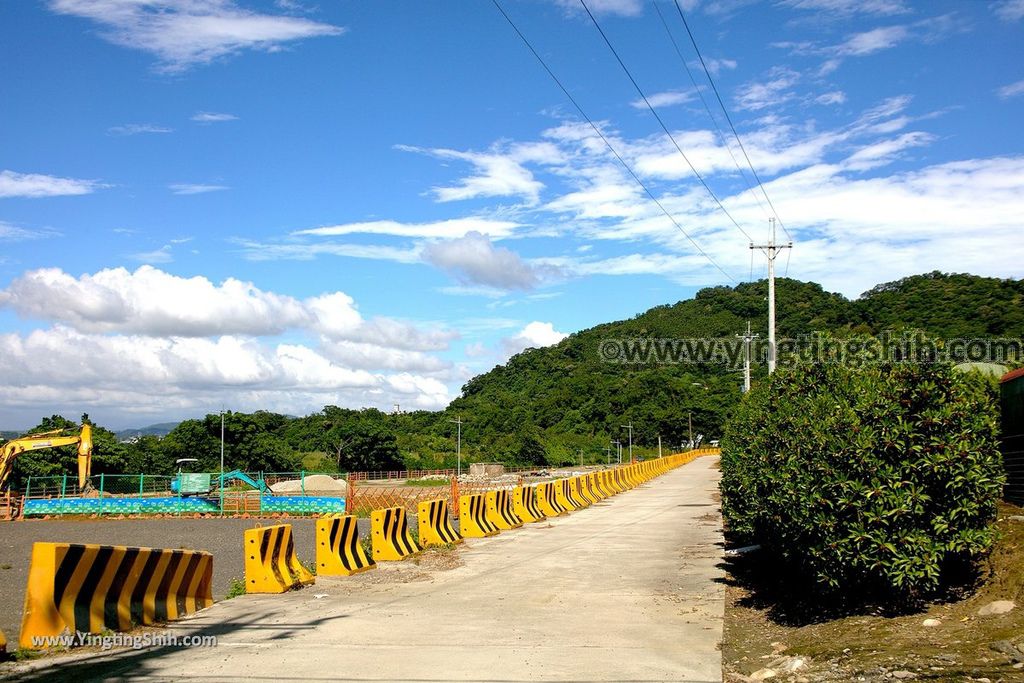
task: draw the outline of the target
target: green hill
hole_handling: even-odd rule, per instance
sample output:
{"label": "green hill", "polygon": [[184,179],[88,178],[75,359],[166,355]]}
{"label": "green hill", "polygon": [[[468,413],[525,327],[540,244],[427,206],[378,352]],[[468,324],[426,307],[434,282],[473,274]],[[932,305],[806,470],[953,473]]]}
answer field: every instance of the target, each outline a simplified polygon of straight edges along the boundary
{"label": "green hill", "polygon": [[[751,321],[752,331],[766,338],[766,280],[732,286],[703,289],[692,299],[651,309],[631,319],[604,324],[576,333],[555,346],[524,351],[502,365],[469,381],[457,399],[429,425],[429,431],[450,434],[449,419],[459,415],[468,423],[462,428],[471,454],[499,460],[514,459],[535,440],[542,443],[551,461],[573,461],[581,448],[592,458],[612,439],[626,439],[627,432],[619,426],[633,421],[635,445],[654,448],[660,435],[665,446],[676,448],[689,438],[690,417],[694,433],[717,439],[730,409],[739,398],[742,377],[739,371],[715,365],[665,364],[623,364],[604,362],[600,355],[602,341],[640,338],[675,339],[734,337]],[[779,339],[823,331],[839,336],[916,328],[935,338],[1002,336],[1024,338],[1024,281],[935,272],[877,286],[854,301],[822,289],[820,285],[788,279],[777,280],[777,327]],[[417,439],[398,437],[407,459],[415,460]],[[755,366],[754,377],[764,376],[764,366]]]}

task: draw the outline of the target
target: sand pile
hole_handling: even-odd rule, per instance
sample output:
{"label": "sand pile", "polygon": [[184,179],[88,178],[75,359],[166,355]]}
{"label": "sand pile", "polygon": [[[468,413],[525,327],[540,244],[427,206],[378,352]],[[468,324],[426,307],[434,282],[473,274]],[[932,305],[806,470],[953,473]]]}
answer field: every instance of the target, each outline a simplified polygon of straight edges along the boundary
{"label": "sand pile", "polygon": [[276,494],[300,494],[304,491],[306,495],[323,495],[344,496],[347,492],[347,481],[343,479],[335,479],[327,475],[316,474],[305,477],[304,481],[300,479],[282,481],[271,485],[271,491]]}

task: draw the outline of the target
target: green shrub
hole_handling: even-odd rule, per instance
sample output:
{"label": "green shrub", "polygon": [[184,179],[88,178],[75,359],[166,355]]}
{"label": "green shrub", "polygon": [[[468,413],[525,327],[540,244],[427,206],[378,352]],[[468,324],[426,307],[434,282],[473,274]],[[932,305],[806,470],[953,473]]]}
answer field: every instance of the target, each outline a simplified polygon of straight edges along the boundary
{"label": "green shrub", "polygon": [[989,390],[981,380],[943,365],[898,364],[851,367],[818,363],[781,369],[745,397],[726,429],[722,444],[722,503],[728,529],[742,540],[763,544],[770,561],[782,563],[789,578],[815,586],[818,593],[862,600],[917,600],[939,589],[954,570],[969,566],[986,553],[994,541],[993,521],[1004,478],[997,443],[997,410]]}

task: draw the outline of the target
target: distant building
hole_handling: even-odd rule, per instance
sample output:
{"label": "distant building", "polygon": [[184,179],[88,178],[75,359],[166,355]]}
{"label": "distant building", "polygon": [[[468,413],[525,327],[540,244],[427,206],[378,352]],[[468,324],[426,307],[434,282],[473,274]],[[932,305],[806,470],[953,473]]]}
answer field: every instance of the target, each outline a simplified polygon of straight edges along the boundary
{"label": "distant building", "polygon": [[1007,479],[1004,495],[1005,499],[1019,505],[1024,504],[1024,367],[1006,374],[1000,380],[1001,395],[1002,433],[1001,447]]}

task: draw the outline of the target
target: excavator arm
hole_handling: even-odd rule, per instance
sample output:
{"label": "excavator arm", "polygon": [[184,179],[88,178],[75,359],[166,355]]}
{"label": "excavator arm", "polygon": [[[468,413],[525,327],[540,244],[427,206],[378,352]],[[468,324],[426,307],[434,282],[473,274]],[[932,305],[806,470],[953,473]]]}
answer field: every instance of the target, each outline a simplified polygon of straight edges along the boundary
{"label": "excavator arm", "polygon": [[92,439],[91,426],[87,424],[82,426],[80,434],[71,436],[62,436],[57,432],[50,432],[25,436],[6,442],[0,449],[0,489],[4,488],[13,469],[14,462],[20,454],[26,451],[70,445],[78,445],[78,467],[79,489],[84,491],[91,473]]}

